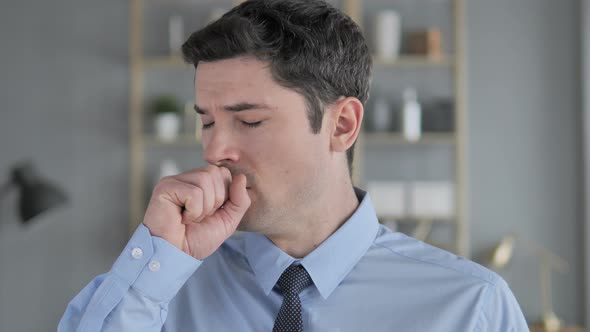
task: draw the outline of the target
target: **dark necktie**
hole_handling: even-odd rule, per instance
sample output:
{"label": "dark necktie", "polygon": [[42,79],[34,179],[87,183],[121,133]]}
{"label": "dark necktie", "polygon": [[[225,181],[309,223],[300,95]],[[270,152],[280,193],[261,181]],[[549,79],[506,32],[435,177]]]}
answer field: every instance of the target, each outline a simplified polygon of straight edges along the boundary
{"label": "dark necktie", "polygon": [[311,278],[303,266],[299,265],[292,265],[286,270],[282,274],[277,283],[281,288],[283,293],[284,299],[273,328],[273,332],[303,332],[303,326],[301,302],[298,294],[305,288],[313,283]]}

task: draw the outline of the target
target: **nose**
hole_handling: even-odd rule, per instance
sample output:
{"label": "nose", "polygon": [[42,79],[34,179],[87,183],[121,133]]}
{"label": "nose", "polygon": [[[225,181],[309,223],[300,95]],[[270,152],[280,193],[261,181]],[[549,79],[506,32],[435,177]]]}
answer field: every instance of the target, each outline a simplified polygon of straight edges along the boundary
{"label": "nose", "polygon": [[203,139],[204,157],[207,163],[217,165],[221,163],[236,163],[239,159],[239,154],[236,142],[230,130],[217,127],[214,127],[209,129],[207,133],[203,133]]}

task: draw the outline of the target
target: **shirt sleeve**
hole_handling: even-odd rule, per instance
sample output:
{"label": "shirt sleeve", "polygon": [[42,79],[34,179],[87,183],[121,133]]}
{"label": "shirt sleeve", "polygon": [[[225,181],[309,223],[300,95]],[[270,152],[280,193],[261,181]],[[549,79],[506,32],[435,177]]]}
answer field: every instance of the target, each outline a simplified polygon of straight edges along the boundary
{"label": "shirt sleeve", "polygon": [[166,318],[168,303],[203,262],[188,255],[161,238],[152,236],[147,227],[141,224],[135,232],[109,272],[95,278],[69,303],[58,325],[58,331],[160,331]]}
{"label": "shirt sleeve", "polygon": [[490,285],[487,298],[483,305],[482,311],[480,317],[477,327],[474,331],[489,332],[528,332],[529,330],[527,323],[519,305],[508,285],[502,278],[498,277],[498,282],[494,285]]}

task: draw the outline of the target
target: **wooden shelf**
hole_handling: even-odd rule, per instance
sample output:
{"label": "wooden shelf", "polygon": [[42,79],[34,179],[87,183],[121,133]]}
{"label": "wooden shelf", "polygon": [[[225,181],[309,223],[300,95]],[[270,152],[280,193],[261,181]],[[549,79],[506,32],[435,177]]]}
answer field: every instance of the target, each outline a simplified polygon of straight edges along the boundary
{"label": "wooden shelf", "polygon": [[183,146],[194,146],[201,147],[201,141],[193,135],[181,135],[176,139],[171,141],[163,140],[157,137],[153,136],[147,136],[145,139],[146,145],[152,147],[160,147]]}
{"label": "wooden shelf", "polygon": [[[466,130],[467,125],[465,68],[464,25],[464,0],[450,0],[453,27],[450,35],[446,38],[453,46],[453,51],[438,58],[426,56],[403,54],[394,59],[389,59],[373,56],[374,72],[394,70],[410,71],[435,70],[449,71],[452,75],[452,86],[455,118],[454,123],[455,131],[450,133],[439,133],[427,132],[416,142],[407,141],[400,132],[376,133],[363,131],[359,137],[359,146],[356,151],[353,177],[357,184],[364,168],[363,150],[368,147],[379,146],[390,148],[405,147],[419,149],[424,146],[453,147],[453,153],[457,206],[453,217],[418,218],[410,216],[401,217],[379,216],[385,220],[398,220],[400,224],[426,220],[438,224],[445,223],[454,229],[456,239],[453,251],[468,258],[470,252],[468,220],[468,184],[466,150]],[[130,102],[129,106],[130,150],[130,179],[129,183],[130,201],[130,235],[135,230],[145,212],[146,162],[146,149],[182,149],[201,150],[201,141],[193,134],[184,134],[174,141],[165,141],[145,132],[145,112],[141,111],[146,97],[145,72],[152,70],[164,72],[168,70],[181,71],[193,70],[192,65],[185,63],[180,54],[144,54],[143,39],[150,36],[144,36],[143,26],[144,7],[156,4],[187,3],[191,0],[130,0],[130,37],[129,41],[130,65]],[[363,28],[363,0],[343,0],[340,7]],[[212,9],[217,0],[208,0],[197,3],[204,8]],[[243,0],[231,0],[235,5]],[[161,15],[167,15],[165,10]]]}
{"label": "wooden shelf", "polygon": [[[195,6],[195,4],[203,6],[208,6],[210,7],[219,5],[220,0],[201,0],[197,1],[193,0],[143,0],[146,4],[153,5],[184,5]],[[232,1],[221,1],[221,6],[225,6],[229,4],[237,5],[246,0],[234,0]]]}
{"label": "wooden shelf", "polygon": [[[400,133],[365,133],[362,138],[363,143],[370,145],[420,145],[443,144],[454,144],[455,137],[453,133],[432,133],[424,134],[419,141],[414,142],[406,140]],[[154,136],[146,136],[145,141],[147,146],[177,146],[200,145],[201,141],[193,135],[180,135],[177,139],[170,141],[163,140]]]}
{"label": "wooden shelf", "polygon": [[398,144],[402,145],[437,144],[455,144],[455,133],[424,133],[418,141],[409,141],[404,138],[402,134],[394,132],[367,132],[363,134],[362,139],[363,143],[370,145],[387,145]]}
{"label": "wooden shelf", "polygon": [[[453,65],[452,58],[451,56],[444,56],[440,58],[434,58],[426,56],[403,55],[393,59],[382,58],[374,56],[373,60],[375,66],[398,67],[448,67]],[[147,56],[140,59],[140,63],[147,68],[177,68],[190,67],[191,65],[184,62],[184,61],[180,55],[168,55],[166,56]]]}
{"label": "wooden shelf", "polygon": [[435,224],[444,224],[455,223],[455,217],[451,216],[396,216],[378,215],[378,220],[394,221],[398,223],[405,224],[410,223],[431,222]]}
{"label": "wooden shelf", "polygon": [[139,60],[140,64],[145,68],[188,68],[192,66],[192,65],[185,63],[180,55],[170,55],[168,56],[156,56],[144,57]]}
{"label": "wooden shelf", "polygon": [[[563,327],[558,331],[561,332],[582,332],[586,331],[585,329],[581,327],[571,326],[565,326],[567,327]],[[544,332],[546,331],[543,327],[535,325],[536,326],[530,326],[530,332]]]}
{"label": "wooden shelf", "polygon": [[382,58],[375,56],[373,57],[374,65],[376,66],[399,67],[449,67],[453,65],[452,56],[446,55],[442,57],[436,58],[426,56],[412,55],[401,55],[396,58],[392,59]]}

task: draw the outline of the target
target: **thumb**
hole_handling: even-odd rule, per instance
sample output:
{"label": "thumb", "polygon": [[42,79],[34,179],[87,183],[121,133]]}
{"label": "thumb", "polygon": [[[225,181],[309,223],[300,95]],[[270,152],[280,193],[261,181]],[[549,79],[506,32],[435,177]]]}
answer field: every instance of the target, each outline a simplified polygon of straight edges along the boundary
{"label": "thumb", "polygon": [[229,192],[229,198],[224,205],[226,211],[232,215],[230,216],[240,220],[243,215],[249,207],[251,203],[251,201],[246,188],[247,182],[246,176],[243,174],[239,174],[234,176],[230,185]]}

